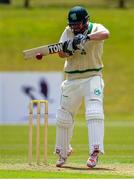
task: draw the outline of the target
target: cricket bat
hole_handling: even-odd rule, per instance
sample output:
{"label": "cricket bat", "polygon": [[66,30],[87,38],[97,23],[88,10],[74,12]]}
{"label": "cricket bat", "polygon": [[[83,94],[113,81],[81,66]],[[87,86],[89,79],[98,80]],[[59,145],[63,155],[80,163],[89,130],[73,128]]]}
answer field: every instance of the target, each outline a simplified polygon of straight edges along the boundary
{"label": "cricket bat", "polygon": [[36,55],[39,53],[43,55],[44,56],[51,54],[57,53],[63,50],[62,45],[62,43],[56,43],[54,44],[46,45],[30,49],[26,50],[23,51],[24,58],[27,59],[36,58]]}

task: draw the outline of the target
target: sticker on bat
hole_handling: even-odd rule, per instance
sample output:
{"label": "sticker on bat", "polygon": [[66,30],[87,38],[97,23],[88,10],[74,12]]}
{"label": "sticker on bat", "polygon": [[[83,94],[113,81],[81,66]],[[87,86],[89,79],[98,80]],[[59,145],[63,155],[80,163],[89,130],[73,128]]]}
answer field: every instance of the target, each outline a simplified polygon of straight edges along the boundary
{"label": "sticker on bat", "polygon": [[56,53],[62,51],[62,43],[56,43],[58,44],[50,45],[48,47],[50,55],[51,54]]}

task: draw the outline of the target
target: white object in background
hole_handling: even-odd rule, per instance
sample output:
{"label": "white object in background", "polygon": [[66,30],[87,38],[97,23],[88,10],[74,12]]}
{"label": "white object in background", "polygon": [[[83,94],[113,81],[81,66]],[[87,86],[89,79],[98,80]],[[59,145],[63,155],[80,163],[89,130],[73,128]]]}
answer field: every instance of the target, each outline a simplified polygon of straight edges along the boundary
{"label": "white object in background", "polygon": [[[55,123],[56,121],[55,119],[56,111],[59,105],[60,97],[60,86],[63,79],[63,74],[60,72],[50,72],[46,73],[34,72],[7,72],[5,73],[0,73],[0,123],[5,124],[16,124],[14,123],[20,124],[27,123],[28,121],[28,108],[30,100],[35,99],[44,99],[48,100],[49,106],[48,104],[49,112],[49,123]],[[42,117],[43,119],[43,115],[42,113]],[[43,108],[42,111],[43,113]]]}

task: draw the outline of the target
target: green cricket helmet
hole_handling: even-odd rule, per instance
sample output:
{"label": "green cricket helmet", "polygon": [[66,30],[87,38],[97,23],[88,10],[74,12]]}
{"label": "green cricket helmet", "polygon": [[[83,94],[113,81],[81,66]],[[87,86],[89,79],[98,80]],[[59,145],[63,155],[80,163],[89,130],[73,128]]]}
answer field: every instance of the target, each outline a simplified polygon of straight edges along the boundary
{"label": "green cricket helmet", "polygon": [[84,8],[80,6],[76,6],[71,9],[70,10],[68,14],[68,24],[73,31],[75,35],[81,33],[83,34],[88,28],[88,21],[89,17],[88,13],[85,8]]}

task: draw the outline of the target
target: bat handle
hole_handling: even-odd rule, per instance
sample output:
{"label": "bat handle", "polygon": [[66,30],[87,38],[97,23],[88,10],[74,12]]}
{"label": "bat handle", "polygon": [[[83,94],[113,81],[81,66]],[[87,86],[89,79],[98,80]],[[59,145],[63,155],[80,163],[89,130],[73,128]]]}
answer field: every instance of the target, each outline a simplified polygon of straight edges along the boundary
{"label": "bat handle", "polygon": [[81,55],[85,55],[86,53],[85,49],[84,48],[81,43],[80,45]]}

